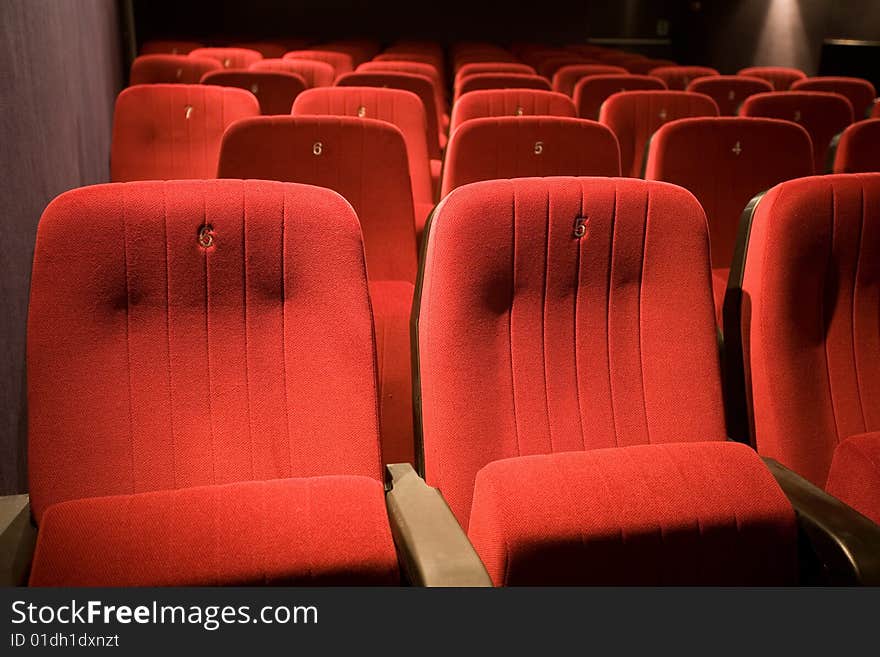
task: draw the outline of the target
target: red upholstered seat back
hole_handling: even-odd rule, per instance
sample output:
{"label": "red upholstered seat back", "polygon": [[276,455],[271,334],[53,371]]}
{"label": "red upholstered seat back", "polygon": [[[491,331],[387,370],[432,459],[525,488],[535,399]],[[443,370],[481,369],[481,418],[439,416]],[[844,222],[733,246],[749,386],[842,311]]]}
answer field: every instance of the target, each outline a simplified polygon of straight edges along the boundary
{"label": "red upholstered seat back", "polygon": [[575,85],[581,78],[593,75],[627,75],[627,69],[619,66],[591,64],[577,64],[560,67],[555,73],[552,79],[552,84],[553,90],[571,96],[573,95]]}
{"label": "red upholstered seat back", "polygon": [[850,125],[841,135],[837,144],[833,166],[833,173],[880,172],[880,119],[867,119]]}
{"label": "red upholstered seat back", "polygon": [[737,76],[711,76],[693,79],[688,86],[687,91],[708,95],[717,103],[721,116],[736,116],[740,106],[745,99],[754,94],[773,91],[772,85],[764,79]]}
{"label": "red upholstered seat back", "polygon": [[286,53],[283,58],[286,59],[302,59],[327,63],[333,66],[335,77],[354,70],[354,62],[352,56],[347,53],[337,51],[317,50],[297,50]]}
{"label": "red upholstered seat back", "polygon": [[248,69],[256,71],[278,71],[298,74],[305,79],[309,87],[329,86],[333,84],[335,76],[333,66],[328,63],[303,59],[265,59],[252,63]]}
{"label": "red upholstered seat back", "polygon": [[592,75],[580,79],[575,86],[573,98],[580,117],[594,120],[598,119],[601,105],[608,97],[617,92],[637,90],[666,90],[665,83],[658,78],[646,75],[604,75]]}
{"label": "red upholstered seat back", "polygon": [[479,61],[465,64],[458,68],[455,75],[454,85],[456,89],[464,78],[474,74],[483,73],[507,73],[536,74],[535,69],[527,64],[515,62],[494,61]]}
{"label": "red upholstered seat back", "polygon": [[456,92],[456,100],[466,93],[477,90],[490,89],[526,88],[550,91],[551,87],[547,79],[541,76],[522,73],[476,73],[463,78]]}
{"label": "red upholstered seat back", "polygon": [[649,74],[662,80],[670,90],[686,90],[692,80],[707,77],[718,76],[719,72],[712,68],[697,66],[663,66],[651,70]]}
{"label": "red upholstered seat back", "polygon": [[430,159],[440,159],[440,113],[432,80],[426,76],[408,73],[386,71],[362,72],[358,71],[340,76],[336,81],[336,86],[379,87],[384,87],[408,91],[418,95],[425,109],[426,121],[426,138],[428,144]]}
{"label": "red upholstered seat back", "polygon": [[260,111],[257,99],[250,93],[240,89],[204,85],[153,84],[129,87],[121,92],[116,101],[111,152],[111,180],[118,182],[151,179],[211,178],[215,176],[221,140],[225,129],[235,120],[258,115]]}
{"label": "red upholstered seat back", "polygon": [[503,116],[545,116],[576,117],[576,110],[573,103],[569,97],[559,93],[532,89],[492,89],[469,92],[454,105],[450,124],[450,133],[465,121],[476,118]]}
{"label": "red upholstered seat back", "polygon": [[763,79],[771,83],[775,91],[787,91],[795,81],[806,78],[806,74],[797,69],[786,67],[759,66],[741,69],[737,74],[741,76],[752,77]]}
{"label": "red upholstered seat back", "polygon": [[757,94],[747,98],[740,109],[740,116],[767,117],[792,121],[801,125],[806,129],[812,139],[814,171],[820,172],[825,169],[827,154],[832,138],[853,122],[853,113],[852,106],[846,98],[836,93],[818,92],[800,92],[792,91]]}
{"label": "red upholstered seat back", "polygon": [[426,133],[426,118],[424,108],[418,96],[409,91],[372,87],[329,87],[309,90],[297,98],[291,113],[297,116],[316,115],[348,116],[373,119],[387,122],[397,126],[403,134],[406,144],[414,202],[431,203],[433,198]]}
{"label": "red upholstered seat back", "polygon": [[771,119],[750,119],[722,117],[682,119],[665,125],[656,132],[651,140],[645,174],[646,179],[666,181],[686,188],[696,196],[705,210],[709,224],[713,267],[729,268],[733,254],[737,228],[742,211],[753,196],[783,181],[812,174],[811,143],[807,131],[793,123]]}
{"label": "red upholstered seat back", "polygon": [[262,181],[211,181],[115,183],[72,190],[53,201],[41,217],[36,244],[28,322],[28,376],[30,499],[37,521],[50,504],[70,499],[295,476],[354,474],[379,477],[376,381],[371,316],[358,220],[349,205],[334,192],[305,186]]}
{"label": "red upholstered seat back", "polygon": [[430,227],[418,308],[417,328],[425,471],[429,485],[439,486],[458,519],[467,526],[475,474],[487,463],[508,457],[649,443],[724,439],[724,430],[705,214],[690,193],[674,186],[631,179],[547,178],[484,182],[456,190],[438,206]]}
{"label": "red upholstered seat back", "polygon": [[459,126],[450,139],[444,162],[441,197],[456,188],[474,182],[486,180],[538,176],[615,176],[620,174],[620,158],[617,140],[609,129],[596,122],[573,118],[530,116],[516,116],[473,119]]}
{"label": "red upholstered seat back", "polygon": [[238,122],[227,131],[223,139],[218,170],[219,178],[254,178],[305,183],[333,189],[347,199],[355,209],[363,232],[368,269],[371,280],[390,280],[415,281],[416,251],[414,213],[405,140],[398,127],[385,122],[366,118],[316,116],[282,117],[259,117]]}
{"label": "red upholstered seat back", "polygon": [[143,43],[138,51],[138,55],[157,54],[164,54],[185,55],[195,49],[203,47],[203,43],[191,41],[153,40]]}
{"label": "red upholstered seat back", "polygon": [[251,64],[263,58],[261,53],[255,50],[240,48],[215,48],[209,47],[207,48],[198,48],[190,52],[188,56],[198,57],[211,58],[220,62],[224,68],[234,68],[232,69],[246,68]]}
{"label": "red upholstered seat back", "polygon": [[430,64],[408,61],[386,60],[365,62],[356,68],[357,72],[391,72],[406,73],[425,76],[431,79],[435,89],[435,94],[439,100],[443,95],[442,79],[436,68]]}
{"label": "red upholstered seat back", "polygon": [[600,123],[609,127],[618,139],[621,155],[621,169],[624,176],[641,177],[644,163],[645,148],[650,138],[658,128],[667,122],[682,118],[718,115],[718,108],[712,99],[702,94],[678,91],[629,91],[611,95],[603,104],[600,110]]}
{"label": "red upholstered seat back", "polygon": [[865,118],[872,106],[877,94],[873,84],[867,80],[859,78],[824,76],[822,77],[808,78],[795,81],[791,87],[791,91],[815,91],[837,93],[846,97],[853,107],[855,121]]}
{"label": "red upholstered seat back", "polygon": [[132,63],[129,79],[129,85],[168,83],[197,84],[205,73],[223,68],[221,64],[214,59],[206,58],[189,57],[185,55],[151,54],[137,57]]}
{"label": "red upholstered seat back", "polygon": [[835,447],[849,436],[880,430],[880,225],[880,173],[810,177],[781,184],[764,196],[753,213],[743,280],[742,327],[747,378],[751,383],[755,439],[759,451],[784,463],[820,486],[824,486]]}
{"label": "red upholstered seat back", "polygon": [[261,113],[265,115],[290,114],[294,99],[307,88],[308,84],[304,78],[294,73],[275,71],[263,71],[243,69],[228,69],[208,73],[200,80],[204,84],[241,88],[255,95],[260,105]]}

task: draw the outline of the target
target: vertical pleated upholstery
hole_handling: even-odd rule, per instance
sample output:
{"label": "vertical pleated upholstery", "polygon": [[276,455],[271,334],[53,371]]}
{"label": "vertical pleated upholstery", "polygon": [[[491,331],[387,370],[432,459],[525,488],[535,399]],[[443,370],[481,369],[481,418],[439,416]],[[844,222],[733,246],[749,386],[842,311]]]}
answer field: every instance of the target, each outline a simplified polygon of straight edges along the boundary
{"label": "vertical pleated upholstery", "polygon": [[221,140],[225,129],[235,120],[258,115],[260,111],[256,98],[249,92],[239,89],[202,85],[162,84],[132,86],[122,91],[116,101],[111,152],[111,181],[118,182],[141,180],[196,179],[214,178],[216,172]]}
{"label": "vertical pleated upholstery", "polygon": [[224,68],[230,68],[234,69],[245,68],[264,57],[259,51],[245,48],[227,47],[206,47],[192,50],[189,55],[193,57],[203,57],[215,59],[221,63]]}
{"label": "vertical pleated upholstery", "polygon": [[751,383],[755,438],[759,452],[777,459],[820,486],[825,485],[833,455],[839,444],[854,435],[880,431],[880,190],[880,174],[845,174],[791,181],[775,187],[760,202],[752,219],[743,284],[743,338],[747,376]]}
{"label": "vertical pleated upholstery", "polygon": [[713,100],[701,94],[678,91],[631,91],[612,95],[601,107],[599,121],[610,128],[617,138],[621,153],[621,169],[624,176],[633,177],[641,177],[644,164],[646,145],[655,131],[665,123],[682,118],[705,116],[718,116],[718,109]]}
{"label": "vertical pleated upholstery", "polygon": [[132,63],[129,79],[129,85],[170,83],[189,84],[198,84],[205,73],[222,68],[222,64],[211,58],[188,57],[184,55],[151,54],[138,56]]}
{"label": "vertical pleated upholstery", "polygon": [[772,85],[763,79],[737,76],[726,76],[718,75],[698,78],[691,81],[686,91],[704,94],[710,96],[718,105],[721,116],[737,116],[740,105],[745,99],[754,94],[773,91]]}
{"label": "vertical pleated upholstery", "polygon": [[462,122],[475,118],[502,116],[530,116],[541,115],[546,116],[577,117],[576,110],[570,98],[560,93],[541,90],[525,89],[493,89],[469,92],[454,105],[450,127],[452,133]]}
{"label": "vertical pleated upholstery", "polygon": [[686,90],[692,80],[707,77],[719,76],[719,72],[712,68],[697,66],[663,66],[652,69],[648,74],[664,81],[668,89],[682,91]]}
{"label": "vertical pleated upholstery", "polygon": [[278,71],[298,74],[306,80],[308,87],[314,87],[329,86],[333,84],[335,73],[332,65],[324,62],[301,59],[264,59],[254,62],[249,66],[249,70],[260,71]]}
{"label": "vertical pleated upholstery", "polygon": [[374,345],[360,230],[353,209],[336,193],[295,184],[229,180],[156,182],[102,185],[67,192],[47,207],[38,229],[28,326],[28,386],[31,505],[37,521],[48,505],[66,500],[274,478],[340,474],[380,477]]}
{"label": "vertical pleated upholstery", "polygon": [[867,119],[853,124],[841,133],[837,144],[832,167],[833,173],[880,172],[880,119]]}
{"label": "vertical pleated upholstery", "polygon": [[620,156],[616,138],[608,128],[596,122],[573,118],[537,116],[475,118],[464,123],[452,134],[444,163],[442,186],[442,196],[463,185],[479,181],[506,178],[561,175],[584,176],[615,176],[620,174]]}
{"label": "vertical pleated upholstery", "polygon": [[601,74],[603,75],[589,75],[578,80],[574,87],[573,98],[579,117],[592,120],[597,120],[599,116],[601,105],[608,97],[617,92],[639,90],[666,90],[666,84],[658,78],[646,75]]}
{"label": "vertical pleated upholstery", "polygon": [[302,59],[327,63],[333,66],[335,77],[354,70],[354,62],[352,56],[347,53],[337,51],[321,50],[296,50],[284,54],[283,59]]}
{"label": "vertical pleated upholstery", "polygon": [[738,71],[737,75],[747,77],[753,77],[765,80],[771,83],[775,91],[788,91],[795,82],[806,78],[806,74],[798,69],[786,67],[758,66],[745,68]]}
{"label": "vertical pleated upholstery", "polygon": [[794,82],[791,87],[791,91],[815,91],[837,93],[846,97],[850,102],[854,111],[854,120],[859,121],[867,116],[877,95],[874,85],[869,81],[861,78],[828,76],[801,79]]}
{"label": "vertical pleated upholstery", "polygon": [[[425,470],[428,483],[440,488],[460,522],[467,527],[475,475],[487,463],[510,457],[630,445],[725,438],[716,339],[712,317],[708,238],[703,210],[689,193],[677,187],[629,179],[551,178],[476,183],[456,190],[437,207],[429,232],[418,319],[418,345]],[[584,226],[581,238],[574,235],[578,225]]]}
{"label": "vertical pleated upholstery", "polygon": [[553,90],[571,96],[573,95],[575,85],[580,79],[591,75],[612,74],[627,75],[627,69],[619,66],[604,65],[598,64],[576,64],[561,67],[554,75],[552,81]]}
{"label": "vertical pleated upholstery", "polygon": [[295,98],[306,89],[308,85],[305,79],[297,74],[278,71],[263,71],[244,69],[222,70],[208,73],[201,79],[201,83],[205,84],[240,88],[250,92],[258,99],[262,115],[289,114]]}

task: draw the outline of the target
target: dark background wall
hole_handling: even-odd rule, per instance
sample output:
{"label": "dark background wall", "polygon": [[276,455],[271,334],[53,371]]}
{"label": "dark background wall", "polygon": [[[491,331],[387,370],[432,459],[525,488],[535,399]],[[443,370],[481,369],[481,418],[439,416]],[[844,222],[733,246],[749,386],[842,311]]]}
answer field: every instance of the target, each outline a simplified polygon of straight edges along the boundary
{"label": "dark background wall", "polygon": [[0,495],[26,489],[26,424],[24,414],[24,347],[28,291],[36,225],[43,209],[55,195],[74,187],[106,181],[109,175],[109,149],[113,102],[122,82],[118,8],[115,0],[1,0],[0,5],[0,87],[3,91],[0,106],[0,175],[3,187],[0,215]]}

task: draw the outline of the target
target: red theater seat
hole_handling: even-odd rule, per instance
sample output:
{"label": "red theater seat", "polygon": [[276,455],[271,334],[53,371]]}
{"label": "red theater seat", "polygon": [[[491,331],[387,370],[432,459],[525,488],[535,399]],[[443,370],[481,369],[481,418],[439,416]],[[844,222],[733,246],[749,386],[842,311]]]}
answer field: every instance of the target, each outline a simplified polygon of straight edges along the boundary
{"label": "red theater seat", "polygon": [[880,118],[880,101],[875,100],[870,116],[872,118]]}
{"label": "red theater seat", "polygon": [[426,120],[424,109],[420,100],[415,94],[404,90],[372,87],[332,87],[309,90],[297,98],[291,113],[296,116],[313,115],[348,116],[380,120],[396,125],[404,136],[416,212],[416,227],[419,234],[429,213],[433,207],[433,195],[425,127]]}
{"label": "red theater seat", "polygon": [[742,102],[749,96],[760,93],[773,91],[773,87],[768,81],[758,78],[751,78],[739,76],[710,76],[692,80],[688,86],[687,91],[709,95],[717,103],[721,116],[737,116]]}
{"label": "red theater seat", "polygon": [[722,117],[683,119],[666,124],[655,133],[650,143],[645,179],[665,181],[684,187],[695,195],[705,210],[708,219],[717,319],[720,326],[723,297],[733,256],[740,216],[746,205],[753,196],[785,180],[812,175],[811,140],[803,128],[790,122],[768,119]]}
{"label": "red theater seat", "polygon": [[199,42],[191,41],[157,40],[152,40],[142,44],[138,52],[139,55],[158,54],[162,54],[185,55],[198,48],[202,48],[205,45]]}
{"label": "red theater seat", "polygon": [[[434,89],[434,103],[437,114],[437,119],[441,132],[448,126],[448,117],[445,113],[446,103],[446,93],[443,81],[434,66],[418,62],[383,60],[384,61],[367,62],[359,66],[356,72],[376,73],[380,74],[384,72],[412,74],[430,78]],[[426,113],[429,108],[425,107]]]}
{"label": "red theater seat", "polygon": [[550,91],[551,87],[547,79],[537,75],[514,73],[476,73],[463,78],[457,91],[456,100],[468,92],[486,89],[503,89],[516,88],[521,89],[526,88]]}
{"label": "red theater seat", "polygon": [[380,382],[380,422],[382,429],[383,463],[413,462],[412,408],[408,309],[411,305],[417,258],[414,213],[405,139],[400,130],[392,124],[368,118],[316,116],[283,117],[262,117],[241,121],[230,127],[223,139],[218,174],[219,178],[253,178],[299,182],[331,188],[347,199],[355,209],[362,228],[371,294],[375,298],[376,328],[384,334],[379,339],[378,363],[383,376]]}
{"label": "red theater seat", "polygon": [[763,79],[771,83],[775,91],[787,91],[795,81],[806,78],[806,74],[797,69],[785,67],[777,67],[760,66],[741,69],[737,75]]}
{"label": "red theater seat", "polygon": [[568,53],[555,56],[549,57],[540,62],[537,68],[537,74],[546,78],[552,81],[555,75],[559,69],[567,66],[587,64],[592,63],[583,57],[572,53]]}
{"label": "red theater seat", "polygon": [[553,90],[567,95],[572,96],[577,82],[582,78],[593,75],[627,75],[627,70],[619,66],[588,64],[578,64],[560,67],[554,75],[552,81]]}
{"label": "red theater seat", "polygon": [[620,160],[617,140],[609,129],[596,122],[573,118],[531,116],[515,116],[472,119],[460,125],[451,136],[444,163],[441,198],[460,186],[479,181],[519,177],[572,175],[587,176],[616,176],[620,174]]}
{"label": "red theater seat", "polygon": [[458,68],[455,75],[454,85],[457,89],[463,79],[471,75],[483,73],[516,73],[532,75],[536,74],[535,69],[525,63],[498,61],[500,62],[486,61],[484,62],[476,62],[465,64]]}
{"label": "red theater seat", "polygon": [[220,62],[224,68],[241,69],[246,69],[253,63],[260,60],[263,56],[257,51],[243,48],[199,48],[189,52],[190,56],[197,57],[211,58]]}
{"label": "red theater seat", "polygon": [[304,59],[310,61],[317,61],[327,63],[333,66],[335,77],[354,70],[354,64],[352,56],[347,53],[335,51],[313,50],[298,50],[286,53],[283,57],[285,59]]}
{"label": "red theater seat", "polygon": [[205,84],[240,88],[251,92],[257,99],[260,105],[261,113],[265,115],[282,114],[289,114],[294,100],[301,92],[305,91],[308,85],[305,79],[298,74],[278,71],[264,71],[243,69],[229,69],[206,73],[200,83]]}
{"label": "red theater seat", "polygon": [[729,324],[742,332],[743,357],[755,443],[760,454],[776,459],[876,521],[880,521],[880,333],[877,329],[880,299],[877,295],[880,265],[880,173],[812,177],[783,183],[771,189],[743,219],[750,222],[737,269],[741,269],[741,305]]}
{"label": "red theater seat", "polygon": [[661,66],[650,71],[650,75],[658,78],[664,81],[668,89],[685,91],[692,80],[708,77],[718,76],[719,72],[712,68],[697,66]]}
{"label": "red theater seat", "polygon": [[396,583],[397,561],[384,504],[380,459],[373,332],[359,223],[349,204],[330,190],[274,182],[212,180],[114,184],[77,189],[60,196],[46,210],[38,228],[28,322],[29,479],[31,508],[39,530],[31,584],[59,586],[254,585],[268,583]]}
{"label": "red theater seat", "polygon": [[152,54],[137,57],[132,63],[129,80],[129,85],[169,83],[197,84],[205,73],[223,68],[221,64],[214,59],[191,57],[184,55]]}
{"label": "red theater seat", "polygon": [[254,95],[240,89],[204,85],[152,84],[129,87],[122,91],[116,100],[111,151],[111,180],[118,182],[153,179],[214,178],[216,172],[221,140],[225,129],[236,120],[257,115],[261,111]]}
{"label": "red theater seat", "polygon": [[302,77],[306,82],[309,88],[316,87],[331,86],[336,78],[333,66],[325,62],[302,59],[263,59],[250,65],[249,70],[258,71],[275,71],[293,73]]}
{"label": "red theater seat", "polygon": [[795,122],[803,126],[812,138],[814,172],[825,171],[828,150],[832,139],[853,122],[853,113],[852,106],[846,98],[836,93],[816,92],[796,92],[792,91],[757,94],[747,98],[740,109],[740,116],[777,118]]}
{"label": "red theater seat", "polygon": [[671,60],[642,58],[640,59],[626,61],[626,70],[630,73],[640,75],[648,75],[655,69],[662,67],[672,67],[677,66],[676,62]]}
{"label": "red theater seat", "polygon": [[673,186],[630,179],[546,178],[484,182],[457,189],[442,202],[429,225],[414,331],[417,342],[425,479],[440,490],[472,540],[496,584],[792,584],[797,576],[795,512],[765,466],[749,447],[726,442],[705,215],[691,193]]}
{"label": "red theater seat", "polygon": [[425,76],[407,73],[387,72],[376,72],[355,72],[340,76],[336,82],[336,86],[379,87],[384,87],[404,90],[416,94],[421,100],[425,108],[426,118],[426,136],[431,159],[439,162],[441,149],[445,145],[445,139],[440,130],[440,117],[441,113],[438,109],[435,92],[432,80]]}
{"label": "red theater seat", "polygon": [[610,128],[617,138],[620,146],[621,158],[621,169],[624,176],[635,177],[642,177],[645,159],[646,147],[651,137],[657,129],[667,122],[682,118],[708,116],[718,116],[718,107],[711,98],[701,94],[678,91],[630,91],[613,94],[601,106],[599,122]]}
{"label": "red theater seat", "polygon": [[232,47],[253,50],[259,52],[263,58],[280,58],[290,49],[285,43],[272,41],[257,41],[253,42],[232,43]]}
{"label": "red theater seat", "polygon": [[608,75],[593,75],[581,79],[576,83],[573,96],[574,101],[579,117],[594,120],[598,119],[601,105],[612,94],[623,91],[644,90],[666,90],[665,82],[652,76],[628,75]]}
{"label": "red theater seat", "polygon": [[791,91],[815,91],[837,93],[846,97],[853,107],[855,120],[860,120],[868,115],[873,105],[876,94],[874,86],[871,82],[860,78],[844,77],[832,77],[818,77],[796,80],[791,87]]}
{"label": "red theater seat", "polygon": [[848,126],[833,142],[829,158],[832,164],[831,171],[837,173],[880,172],[880,119],[867,119]]}
{"label": "red theater seat", "polygon": [[476,118],[503,116],[547,116],[576,117],[576,111],[573,103],[569,97],[559,93],[532,89],[494,89],[469,92],[454,105],[450,128],[450,133],[464,122]]}

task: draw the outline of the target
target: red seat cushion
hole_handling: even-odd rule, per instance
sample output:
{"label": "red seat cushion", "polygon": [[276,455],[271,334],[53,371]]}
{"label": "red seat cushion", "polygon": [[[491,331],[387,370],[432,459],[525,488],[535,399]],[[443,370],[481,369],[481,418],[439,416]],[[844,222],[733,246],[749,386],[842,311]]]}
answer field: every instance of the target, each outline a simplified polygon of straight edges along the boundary
{"label": "red seat cushion", "polygon": [[31,586],[182,586],[279,584],[294,585],[343,584],[397,584],[398,576],[396,556],[385,508],[382,482],[368,477],[332,476],[252,482],[74,500],[51,506],[43,516],[30,579]]}
{"label": "red seat cushion", "polygon": [[839,444],[834,453],[826,486],[827,492],[837,497],[874,521],[880,524],[880,432],[876,431],[850,437]]}
{"label": "red seat cushion", "polygon": [[308,87],[308,82],[301,76],[291,72],[244,69],[228,69],[208,72],[201,79],[202,84],[241,88],[254,94],[258,101],[263,115],[285,115],[290,114],[294,99]]}
{"label": "red seat cushion", "polygon": [[477,473],[469,535],[496,585],[630,585],[708,584],[717,585],[791,585],[797,580],[796,520],[792,507],[759,457],[747,446],[729,441],[636,446],[513,458],[491,463]]}

